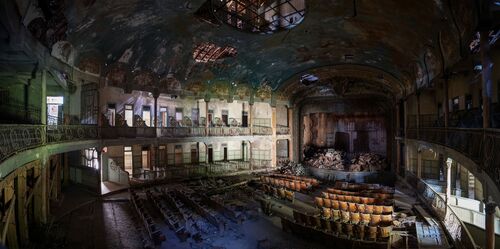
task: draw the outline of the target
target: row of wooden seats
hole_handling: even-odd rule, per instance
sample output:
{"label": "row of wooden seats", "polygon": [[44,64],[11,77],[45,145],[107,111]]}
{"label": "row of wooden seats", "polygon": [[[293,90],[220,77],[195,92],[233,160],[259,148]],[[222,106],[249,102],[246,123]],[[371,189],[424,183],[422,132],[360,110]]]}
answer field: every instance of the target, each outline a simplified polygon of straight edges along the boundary
{"label": "row of wooden seats", "polygon": [[361,191],[372,191],[386,193],[394,193],[396,190],[392,187],[384,186],[379,184],[361,183],[352,183],[341,181],[337,181],[335,184],[335,189],[340,189],[350,191],[360,192]]}
{"label": "row of wooden seats", "polygon": [[392,225],[384,224],[380,223],[380,225],[373,225],[361,223],[356,224],[352,223],[345,223],[338,220],[333,220],[323,219],[316,215],[308,215],[294,210],[293,214],[295,222],[302,225],[325,231],[325,232],[332,233],[338,236],[344,236],[351,239],[356,239],[372,241],[381,240],[387,240],[389,237],[392,230]]}
{"label": "row of wooden seats", "polygon": [[131,201],[138,214],[144,225],[149,236],[155,243],[156,244],[160,244],[161,242],[166,240],[166,238],[163,234],[156,226],[153,220],[153,219],[145,209],[144,205],[144,201],[132,190],[130,190]]}
{"label": "row of wooden seats", "polygon": [[310,189],[312,186],[312,184],[304,181],[295,180],[279,179],[266,176],[261,176],[261,181],[265,184],[273,185],[273,186],[286,188],[289,189],[296,191],[301,191]]}
{"label": "row of wooden seats", "polygon": [[375,198],[369,197],[365,197],[346,195],[341,195],[324,192],[322,192],[322,194],[323,198],[333,200],[343,201],[355,203],[369,204],[373,204],[377,202],[377,199]]}
{"label": "row of wooden seats", "polygon": [[347,222],[355,224],[362,223],[362,224],[379,225],[379,223],[391,223],[393,220],[392,214],[370,214],[366,213],[352,212],[327,208],[323,208],[322,211],[323,217],[326,219],[331,219],[335,221],[339,220],[342,222],[347,223]]}
{"label": "row of wooden seats", "polygon": [[315,204],[320,208],[331,208],[337,210],[341,210],[345,211],[365,213],[372,214],[385,214],[394,212],[394,207],[391,205],[377,205],[363,204],[336,200],[326,199],[328,198],[315,197]]}
{"label": "row of wooden seats", "polygon": [[273,186],[267,185],[262,185],[264,186],[264,190],[265,192],[278,198],[284,199],[292,201],[294,200],[294,196],[295,192],[282,188],[278,188]]}
{"label": "row of wooden seats", "polygon": [[283,178],[293,180],[298,180],[311,183],[311,185],[316,186],[320,185],[319,184],[319,182],[317,179],[303,176],[297,176],[281,174],[272,174],[268,176],[279,178]]}
{"label": "row of wooden seats", "polygon": [[349,191],[341,190],[339,189],[327,188],[327,193],[329,194],[333,194],[343,196],[365,197],[370,197],[380,199],[393,199],[395,194],[391,193],[379,192],[373,192],[359,191],[361,192]]}
{"label": "row of wooden seats", "polygon": [[349,196],[351,195],[340,195],[324,192],[322,192],[322,196],[324,199],[328,199],[332,201],[334,200],[360,204],[364,204],[385,205],[391,205],[395,202],[394,201],[393,199],[379,199],[371,197]]}
{"label": "row of wooden seats", "polygon": [[[162,201],[155,195],[149,190],[147,190],[146,193],[149,199],[155,206],[160,213],[161,213],[164,218],[164,222],[168,225],[171,230],[173,230],[181,241],[182,242],[186,241],[190,234],[187,230],[184,225],[186,221],[180,219],[166,206],[165,202]],[[161,192],[158,189],[157,192]]]}

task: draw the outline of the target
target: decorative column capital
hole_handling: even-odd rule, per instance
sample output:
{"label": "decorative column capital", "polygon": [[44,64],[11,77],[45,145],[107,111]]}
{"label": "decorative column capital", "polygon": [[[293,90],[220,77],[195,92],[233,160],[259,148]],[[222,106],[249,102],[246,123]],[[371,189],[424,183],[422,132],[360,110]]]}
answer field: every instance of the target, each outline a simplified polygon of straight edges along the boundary
{"label": "decorative column capital", "polygon": [[491,202],[491,201],[487,203],[486,202],[485,208],[485,212],[488,216],[489,213],[490,215],[495,213],[496,211],[497,204],[495,202]]}

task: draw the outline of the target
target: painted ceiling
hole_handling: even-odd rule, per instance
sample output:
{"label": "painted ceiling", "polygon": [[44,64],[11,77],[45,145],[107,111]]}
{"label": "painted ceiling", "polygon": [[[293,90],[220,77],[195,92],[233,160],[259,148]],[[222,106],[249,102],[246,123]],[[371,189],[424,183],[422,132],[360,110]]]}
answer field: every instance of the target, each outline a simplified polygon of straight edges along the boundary
{"label": "painted ceiling", "polygon": [[[206,2],[202,0],[77,0],[65,2],[60,10],[65,19],[65,35],[46,43],[52,47],[53,54],[85,70],[106,74],[118,68],[135,73],[147,70],[152,80],[167,77],[176,81],[182,88],[194,82],[212,83],[222,81],[232,83],[247,84],[254,88],[265,82],[274,90],[282,88],[285,83],[310,70],[338,65],[359,65],[390,76],[405,85],[407,91],[414,87],[427,85],[448,66],[456,62],[471,38],[476,21],[473,0],[458,1],[428,0],[411,1],[407,0],[394,1],[352,0],[307,0],[305,20],[293,29],[272,34],[257,34],[240,31],[223,23],[214,24],[201,20],[195,13]],[[202,43],[210,43],[222,47],[229,46],[236,49],[235,55],[206,63],[195,62],[193,50]],[[58,56],[55,40],[63,45]],[[47,0],[45,2],[59,2],[63,1]]]}

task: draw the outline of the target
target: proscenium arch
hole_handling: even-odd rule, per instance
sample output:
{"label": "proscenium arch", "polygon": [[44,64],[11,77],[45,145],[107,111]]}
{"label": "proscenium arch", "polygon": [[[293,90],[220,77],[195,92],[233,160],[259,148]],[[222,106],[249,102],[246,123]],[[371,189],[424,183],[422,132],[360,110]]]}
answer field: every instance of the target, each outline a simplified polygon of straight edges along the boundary
{"label": "proscenium arch", "polygon": [[291,99],[298,93],[304,93],[304,91],[311,91],[311,89],[315,88],[315,83],[307,86],[300,84],[300,77],[305,74],[312,74],[318,76],[320,82],[322,78],[326,80],[340,77],[349,78],[375,83],[380,85],[391,91],[395,99],[403,98],[412,89],[411,80],[405,81],[395,76],[395,75],[375,66],[360,64],[348,64],[345,63],[341,64],[335,64],[316,67],[304,70],[297,73],[285,80],[276,91],[280,91]]}

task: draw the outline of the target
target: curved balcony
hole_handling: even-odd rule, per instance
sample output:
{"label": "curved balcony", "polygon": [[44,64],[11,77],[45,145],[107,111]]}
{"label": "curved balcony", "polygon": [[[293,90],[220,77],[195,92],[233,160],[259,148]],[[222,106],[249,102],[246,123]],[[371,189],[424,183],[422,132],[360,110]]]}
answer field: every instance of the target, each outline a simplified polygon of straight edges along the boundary
{"label": "curved balcony", "polygon": [[440,194],[436,192],[433,188],[424,181],[418,178],[408,171],[406,175],[406,180],[411,186],[415,188],[420,198],[438,218],[442,223],[450,238],[451,238],[455,248],[472,249],[479,248],[468,230],[466,226],[452,208],[446,202]]}
{"label": "curved balcony", "polygon": [[[17,153],[42,146],[51,145],[68,142],[100,140],[106,140],[128,138],[132,139],[139,138],[148,138],[155,139],[167,138],[209,137],[244,136],[250,136],[252,133],[250,127],[168,127],[164,128],[144,127],[100,127],[93,125],[0,125],[0,164]],[[257,128],[253,133],[255,135],[268,135],[272,134],[272,130],[269,126],[264,129]],[[258,161],[258,165],[263,164]]]}
{"label": "curved balcony", "polygon": [[485,171],[494,182],[496,186],[500,186],[500,152],[500,130],[496,129],[482,129],[460,128],[422,128],[420,129],[408,129],[406,133],[406,138],[424,141],[448,147],[457,151],[466,156],[475,162],[481,170]]}

